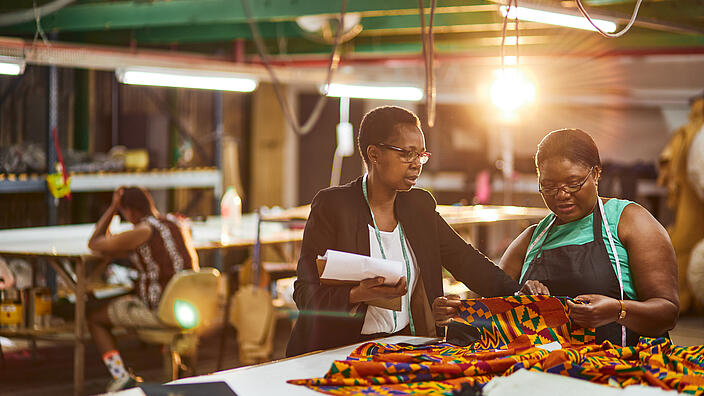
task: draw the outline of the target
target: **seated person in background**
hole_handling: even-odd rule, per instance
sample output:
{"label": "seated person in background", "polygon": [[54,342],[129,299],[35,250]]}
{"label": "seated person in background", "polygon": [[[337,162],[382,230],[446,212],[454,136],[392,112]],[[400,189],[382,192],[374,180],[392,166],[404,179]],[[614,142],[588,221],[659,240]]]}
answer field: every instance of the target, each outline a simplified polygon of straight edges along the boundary
{"label": "seated person in background", "polygon": [[[443,294],[442,267],[447,268],[455,278],[483,296],[497,296],[512,295],[518,288],[518,284],[482,254],[464,241],[435,210],[436,202],[427,191],[413,188],[425,163],[429,158],[419,120],[411,111],[396,106],[384,106],[372,110],[364,116],[360,128],[357,145],[369,173],[348,184],[319,191],[313,200],[303,239],[295,284],[294,299],[300,312],[289,341],[286,354],[292,356],[316,350],[331,348],[395,334],[437,335],[431,304]],[[355,286],[321,285],[316,265],[316,256],[323,255],[329,249],[404,262],[405,275],[395,286],[383,285],[384,279],[380,277],[367,279]],[[400,312],[368,305],[369,300],[402,296],[402,308]]]}
{"label": "seated person in background", "polygon": [[571,317],[579,326],[596,328],[596,343],[608,340],[615,345],[636,345],[641,335],[651,337],[665,336],[674,326],[678,317],[679,303],[677,284],[677,268],[674,250],[666,231],[648,211],[634,202],[598,196],[598,183],[601,171],[599,151],[590,135],[578,129],[564,129],[551,132],[539,144],[535,158],[540,192],[546,205],[552,212],[539,223],[528,228],[510,245],[502,258],[500,266],[533,294],[546,294],[575,297],[587,304],[575,304],[568,302]]}
{"label": "seated person in background", "polygon": [[[88,243],[90,249],[106,256],[113,257],[128,256],[139,275],[136,284],[136,293],[111,300],[99,309],[88,313],[88,327],[92,337],[113,379],[107,391],[123,389],[133,385],[138,379],[126,370],[111,332],[111,327],[162,327],[155,313],[164,287],[176,272],[188,269],[198,269],[198,258],[192,245],[189,231],[173,216],[161,216],[155,207],[151,196],[145,189],[137,187],[122,187],[114,192],[112,203],[95,226],[95,230]],[[108,228],[113,216],[117,214],[134,225],[134,229],[115,235],[111,235]]]}

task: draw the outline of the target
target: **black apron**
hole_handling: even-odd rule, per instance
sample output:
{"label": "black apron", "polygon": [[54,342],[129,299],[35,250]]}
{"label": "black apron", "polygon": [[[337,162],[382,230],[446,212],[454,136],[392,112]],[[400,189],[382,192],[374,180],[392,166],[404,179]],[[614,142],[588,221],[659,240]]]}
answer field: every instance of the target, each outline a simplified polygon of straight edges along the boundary
{"label": "black apron", "polygon": [[[581,245],[569,245],[546,250],[542,250],[542,246],[554,223],[550,225],[535,257],[530,263],[528,268],[521,280],[521,286],[528,280],[538,280],[550,289],[551,295],[575,297],[582,294],[599,294],[617,299],[621,299],[620,287],[618,278],[611,263],[602,234],[602,219],[600,205],[597,203],[592,214],[594,241]],[[622,346],[622,326],[614,321],[604,326],[596,328],[596,344],[608,340],[615,346]],[[626,328],[626,346],[633,346],[638,343],[640,335]],[[618,314],[614,311],[614,320]],[[625,294],[623,299],[629,299]]]}

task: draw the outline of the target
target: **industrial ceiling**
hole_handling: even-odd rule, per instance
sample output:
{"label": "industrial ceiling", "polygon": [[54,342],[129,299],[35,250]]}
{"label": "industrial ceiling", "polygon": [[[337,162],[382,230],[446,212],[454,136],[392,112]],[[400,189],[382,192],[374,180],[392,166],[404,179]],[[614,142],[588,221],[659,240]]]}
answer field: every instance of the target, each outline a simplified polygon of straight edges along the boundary
{"label": "industrial ceiling", "polygon": [[[129,1],[95,0],[4,0],[0,4],[0,36],[22,38],[26,40],[41,40],[41,31],[52,40],[77,44],[118,46],[133,49],[166,49],[172,51],[201,53],[226,59],[243,61],[256,59],[256,51],[242,0],[141,0]],[[519,22],[520,55],[579,55],[704,53],[704,0],[644,0],[634,27],[622,38],[607,40],[595,33],[532,22]],[[343,60],[395,57],[414,57],[421,53],[419,3],[411,0],[352,0],[347,3],[347,13],[360,17],[340,49]],[[340,11],[341,0],[246,0],[272,56],[281,63],[323,59],[330,52],[332,40],[325,24],[319,31],[306,32],[296,20],[303,16],[319,16],[332,21]],[[434,20],[435,52],[438,57],[454,57],[497,56],[501,39],[503,18],[499,11],[499,2],[484,0],[438,0]],[[595,15],[608,18],[624,26],[633,11],[635,0],[583,0],[583,4]],[[519,2],[519,6],[536,6],[577,14],[576,1],[534,0]],[[425,0],[426,18],[430,13],[430,0]],[[513,35],[514,24],[509,22],[507,29]]]}

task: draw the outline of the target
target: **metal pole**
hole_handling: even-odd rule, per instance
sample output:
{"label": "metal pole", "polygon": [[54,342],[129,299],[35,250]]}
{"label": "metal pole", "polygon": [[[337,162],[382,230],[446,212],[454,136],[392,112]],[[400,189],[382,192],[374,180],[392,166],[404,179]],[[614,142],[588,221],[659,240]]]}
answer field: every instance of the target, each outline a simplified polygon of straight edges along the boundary
{"label": "metal pole", "polygon": [[514,159],[513,142],[512,132],[510,127],[502,126],[501,129],[502,157],[503,162],[504,194],[504,205],[511,205],[513,196]]}
{"label": "metal pole", "polygon": [[111,105],[112,109],[111,114],[111,147],[118,145],[119,139],[119,122],[118,124],[119,116],[119,84],[116,78],[113,76],[112,82],[111,97]]}
{"label": "metal pole", "polygon": [[222,172],[222,141],[224,132],[223,109],[223,91],[216,91],[212,94],[214,95],[213,112],[213,123],[215,127],[214,152],[214,165],[221,173],[220,188],[217,188],[215,192],[215,213],[219,215],[219,196],[222,192],[222,179],[223,175]]}
{"label": "metal pole", "polygon": [[[58,127],[58,74],[57,67],[52,65],[48,67],[48,115],[49,121],[47,131],[46,162],[46,169],[48,174],[55,173],[56,169],[57,154],[54,145],[53,130]],[[47,219],[48,225],[56,225],[58,218],[58,199],[54,198],[49,192],[47,187],[46,197],[47,202],[48,214]]]}
{"label": "metal pole", "polygon": [[[223,95],[222,91],[215,91],[213,105],[213,123],[215,127],[214,151],[213,155],[215,167],[220,171],[220,179],[218,187],[214,188],[213,203],[214,213],[220,216],[220,200],[222,193],[223,179],[224,175],[222,169],[222,141],[224,129],[223,118]],[[223,269],[223,253],[220,249],[216,249],[214,256],[214,263],[215,267],[222,271]],[[226,272],[228,277],[233,275]]]}
{"label": "metal pole", "polygon": [[[339,185],[341,176],[342,160],[346,154],[341,149],[340,145],[345,143],[340,142],[340,136],[338,131],[337,138],[338,139],[336,149],[334,153],[330,185],[331,187]],[[340,114],[340,120],[339,125],[345,124],[349,123],[350,99],[349,97],[340,97],[340,106],[339,110]]]}

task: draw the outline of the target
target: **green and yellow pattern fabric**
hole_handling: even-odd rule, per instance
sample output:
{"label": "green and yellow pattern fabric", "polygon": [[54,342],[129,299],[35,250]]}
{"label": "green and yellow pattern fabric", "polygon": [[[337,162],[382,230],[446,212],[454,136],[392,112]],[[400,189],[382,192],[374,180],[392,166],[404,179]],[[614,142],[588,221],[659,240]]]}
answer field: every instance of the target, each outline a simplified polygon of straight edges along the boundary
{"label": "green and yellow pattern fabric", "polygon": [[[505,376],[522,369],[552,373],[583,379],[597,383],[621,386],[644,384],[696,395],[704,395],[704,346],[684,347],[673,345],[666,339],[642,338],[637,346],[624,348],[612,345],[608,340],[599,345],[593,343],[593,329],[579,329],[569,322],[566,299],[543,296],[521,296],[501,298],[468,300],[462,302],[457,319],[477,327],[482,335],[481,340],[467,347],[459,347],[445,343],[421,346],[402,344],[365,343],[352,352],[347,360],[335,361],[325,377],[289,381],[330,395],[449,395],[465,386],[482,386],[496,376]],[[540,344],[558,341],[563,349],[550,351],[540,348]]]}
{"label": "green and yellow pattern fabric", "polygon": [[540,345],[557,341],[561,344],[580,345],[586,343],[593,343],[595,339],[595,330],[576,327],[569,319],[568,314],[567,297],[531,296],[513,296],[467,300],[459,307],[457,317],[453,320],[478,328],[481,335],[481,341],[471,347],[477,350],[496,349],[500,348],[511,347],[516,343],[524,345]]}

